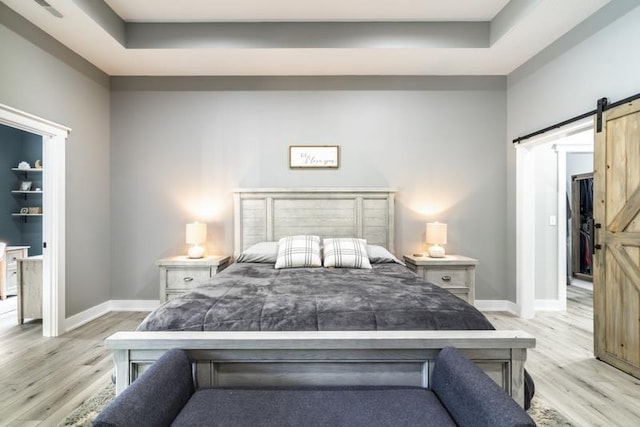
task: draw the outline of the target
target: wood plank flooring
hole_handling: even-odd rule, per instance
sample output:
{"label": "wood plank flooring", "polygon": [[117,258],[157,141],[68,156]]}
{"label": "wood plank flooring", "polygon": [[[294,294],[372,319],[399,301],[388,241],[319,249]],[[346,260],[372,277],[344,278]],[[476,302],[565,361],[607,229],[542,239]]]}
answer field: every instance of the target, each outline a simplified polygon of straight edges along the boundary
{"label": "wood plank flooring", "polygon": [[42,328],[40,321],[32,321],[20,326],[4,327],[0,329],[0,426],[29,426],[33,425],[56,426],[87,398],[102,388],[110,376],[113,365],[111,353],[104,348],[104,339],[118,330],[134,330],[147,313],[137,312],[114,312],[106,315],[60,337],[54,338],[45,338],[41,336]]}
{"label": "wood plank flooring", "polygon": [[0,299],[0,332],[8,327],[14,326],[18,324],[17,317],[17,297],[15,295],[6,297],[4,300]]}
{"label": "wood plank flooring", "polygon": [[566,313],[548,312],[537,313],[534,319],[527,320],[503,313],[485,313],[497,329],[520,329],[532,334],[537,338],[536,348],[528,352],[526,367],[536,383],[536,394],[564,415],[576,426],[640,426],[640,380],[593,358],[593,313],[592,292],[569,285],[567,289],[568,299],[568,309]]}
{"label": "wood plank flooring", "polygon": [[[119,330],[133,330],[147,313],[115,311],[58,338],[42,338],[40,322],[29,322],[23,326],[0,327],[0,426],[57,425],[87,398],[95,393],[108,379],[112,366],[111,354],[103,347],[104,338]],[[523,329],[537,337],[537,347],[528,354],[527,368],[536,382],[536,394],[578,426],[640,426],[640,381],[593,358],[592,345],[592,301],[590,291],[568,287],[568,309],[566,313],[538,313],[533,320],[521,319],[506,313],[485,313],[498,329]]]}

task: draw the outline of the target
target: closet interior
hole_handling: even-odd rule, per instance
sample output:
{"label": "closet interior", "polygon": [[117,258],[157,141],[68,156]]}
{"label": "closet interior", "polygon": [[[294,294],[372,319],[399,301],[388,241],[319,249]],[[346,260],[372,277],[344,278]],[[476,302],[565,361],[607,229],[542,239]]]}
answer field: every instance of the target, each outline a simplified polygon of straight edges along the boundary
{"label": "closet interior", "polygon": [[572,176],[572,201],[571,206],[572,234],[572,276],[584,280],[592,281],[593,269],[592,263],[594,223],[593,214],[593,173],[585,173]]}

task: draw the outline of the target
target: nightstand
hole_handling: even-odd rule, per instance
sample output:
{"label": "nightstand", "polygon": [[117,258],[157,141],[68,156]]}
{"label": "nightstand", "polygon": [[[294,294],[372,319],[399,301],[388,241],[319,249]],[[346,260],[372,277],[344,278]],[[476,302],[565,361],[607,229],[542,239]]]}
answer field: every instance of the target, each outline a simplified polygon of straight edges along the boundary
{"label": "nightstand", "polygon": [[443,258],[431,258],[427,256],[422,257],[410,255],[405,255],[404,260],[408,268],[426,280],[448,290],[450,292],[473,305],[475,298],[475,270],[479,260],[471,258],[457,255],[447,255]]}
{"label": "nightstand", "polygon": [[208,256],[197,259],[192,259],[185,256],[177,256],[163,259],[156,261],[156,265],[160,268],[160,302],[162,303],[173,298],[190,291],[195,287],[205,282],[228,266],[230,260],[230,256]]}

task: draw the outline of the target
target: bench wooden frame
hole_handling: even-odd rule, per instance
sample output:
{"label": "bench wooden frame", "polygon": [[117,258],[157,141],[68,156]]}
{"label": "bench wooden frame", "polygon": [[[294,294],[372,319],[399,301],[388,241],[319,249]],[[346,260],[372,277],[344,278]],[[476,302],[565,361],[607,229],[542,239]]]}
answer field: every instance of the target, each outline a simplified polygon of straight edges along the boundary
{"label": "bench wooden frame", "polygon": [[524,402],[524,366],[528,349],[535,346],[535,338],[521,331],[408,331],[288,332],[156,332],[118,332],[106,340],[107,347],[113,350],[116,368],[116,392],[121,392],[151,364],[170,348],[186,349],[194,361],[194,378],[198,387],[225,386],[340,385],[411,385],[428,387],[434,360],[439,350],[447,346],[455,346],[483,369],[522,406]]}

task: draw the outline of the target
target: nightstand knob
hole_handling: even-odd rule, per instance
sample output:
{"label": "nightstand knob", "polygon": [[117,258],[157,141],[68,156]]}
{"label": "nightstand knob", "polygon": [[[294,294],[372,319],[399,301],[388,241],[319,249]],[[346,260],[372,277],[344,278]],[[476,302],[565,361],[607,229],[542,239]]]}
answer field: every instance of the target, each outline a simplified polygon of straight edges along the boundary
{"label": "nightstand knob", "polygon": [[193,277],[184,277],[183,280],[185,282],[190,282],[194,280]]}
{"label": "nightstand knob", "polygon": [[443,275],[441,279],[445,282],[450,282],[451,280],[451,276],[447,275],[444,276]]}

